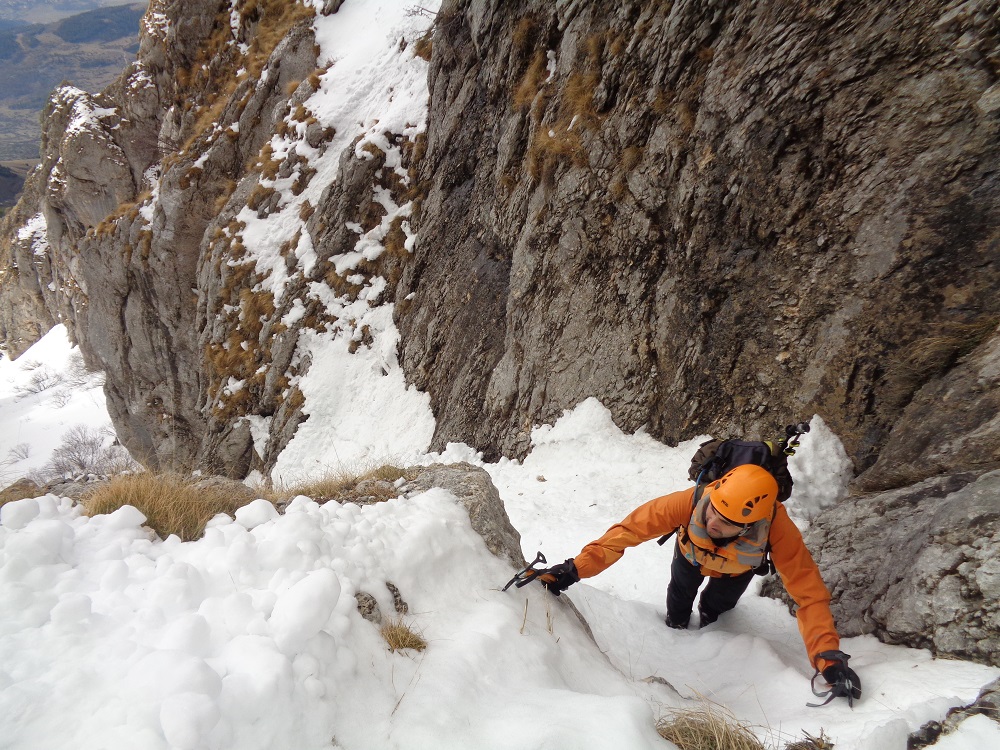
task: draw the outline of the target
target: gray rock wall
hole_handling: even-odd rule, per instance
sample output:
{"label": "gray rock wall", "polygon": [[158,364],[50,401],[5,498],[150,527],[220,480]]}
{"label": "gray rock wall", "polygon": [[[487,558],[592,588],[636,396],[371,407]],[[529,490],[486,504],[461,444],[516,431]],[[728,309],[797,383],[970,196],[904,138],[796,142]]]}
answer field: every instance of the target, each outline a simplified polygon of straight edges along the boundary
{"label": "gray rock wall", "polygon": [[[56,91],[43,116],[42,164],[32,177],[24,198],[6,221],[3,251],[10,269],[0,280],[0,324],[6,350],[18,355],[56,321],[66,323],[90,366],[105,371],[109,411],[122,441],[134,456],[153,468],[197,468],[238,477],[274,458],[301,418],[301,400],[283,399],[298,331],[278,335],[274,326],[285,310],[260,302],[260,327],[242,325],[245,301],[258,279],[245,268],[237,243],[220,241],[238,230],[237,213],[254,200],[266,159],[262,150],[293,108],[311,93],[317,63],[310,11],[298,4],[241,4],[238,28],[234,30],[230,2],[155,0],[142,24],[139,57],[114,85],[95,97],[68,86]],[[266,456],[255,454],[246,415],[275,417],[274,439]],[[263,367],[268,375],[246,389],[246,398],[226,408],[219,406],[219,392],[230,379],[242,379]],[[18,230],[39,210],[44,217],[45,254],[32,255],[32,237],[18,238]],[[309,136],[312,148],[322,147],[334,134],[320,129]],[[247,358],[224,356],[233,341],[246,345]],[[335,13],[340,2],[327,2],[323,10]]]}
{"label": "gray rock wall", "polygon": [[[1000,665],[1000,470],[984,474],[958,473],[929,479],[905,488],[856,497],[820,517],[805,534],[806,543],[812,551],[832,596],[832,609],[841,636],[873,634],[886,642],[928,648],[936,654]],[[775,579],[764,592],[788,599]]]}
{"label": "gray rock wall", "polygon": [[28,179],[18,204],[0,220],[0,257],[3,263],[0,279],[0,339],[9,356],[16,359],[55,324],[43,292],[51,281],[50,258],[46,251],[48,242],[44,227],[39,225],[29,231],[30,222],[38,214],[42,182],[37,172]]}
{"label": "gray rock wall", "polygon": [[[876,463],[854,481],[857,491],[869,491],[903,486],[939,474],[958,471],[983,471],[1000,468],[1000,334],[995,333],[995,323],[987,330],[961,330],[941,333],[926,356],[955,358],[964,349],[973,351],[944,373],[924,385],[902,413]],[[978,345],[977,338],[984,338],[986,342]]]}
{"label": "gray rock wall", "polygon": [[413,291],[412,305],[398,308],[405,369],[416,384],[430,393],[438,422],[435,446],[454,440],[469,442],[491,457],[523,453],[531,425],[549,421],[588,396],[599,396],[627,431],[646,425],[654,435],[670,442],[704,432],[766,433],[793,419],[819,412],[844,441],[859,470],[869,467],[914,391],[951,364],[910,361],[940,327],[975,326],[998,316],[998,122],[997,19],[986,2],[871,3],[695,2],[446,1],[434,33],[428,151],[420,169],[428,192],[422,210],[416,256],[406,271],[400,297]]}
{"label": "gray rock wall", "polygon": [[[434,31],[428,147],[419,164],[418,246],[413,258],[389,260],[387,299],[396,299],[403,363],[410,380],[430,393],[438,424],[435,448],[457,439],[483,450],[487,458],[524,453],[532,424],[547,422],[588,396],[599,396],[627,431],[643,426],[670,443],[705,431],[762,434],[817,411],[842,438],[859,471],[869,468],[918,389],[950,372],[968,348],[962,341],[1000,318],[997,267],[997,21],[984,2],[933,2],[903,9],[886,1],[850,9],[839,4],[626,2],[613,7],[583,2],[445,1]],[[260,330],[237,330],[244,295],[258,280],[239,263],[236,217],[241,209],[272,210],[252,162],[288,112],[306,97],[315,60],[307,24],[293,24],[278,49],[259,62],[268,78],[232,83],[237,54],[218,40],[230,33],[226,3],[159,1],[148,16],[136,66],[99,97],[63,89],[46,110],[43,163],[28,192],[48,221],[49,259],[31,258],[25,244],[3,238],[12,271],[0,279],[6,347],[17,353],[56,319],[67,322],[93,365],[107,371],[109,404],[126,446],[153,464],[200,464],[235,475],[269,464],[302,418],[295,392],[286,388],[298,331],[281,331],[282,300],[262,301]],[[345,159],[341,176],[308,221],[321,260],[344,247],[347,221],[361,221],[379,163]],[[271,416],[281,438],[255,457],[245,415]],[[906,461],[911,469],[877,468],[870,486],[903,481],[926,462],[892,450],[883,463]],[[242,402],[221,407],[219,395],[230,378],[250,382]],[[222,353],[237,334],[253,354],[240,363]],[[248,16],[238,33],[252,43],[260,20]],[[940,357],[926,357],[928,347],[950,337]],[[333,134],[315,132],[309,144],[321,147]],[[987,419],[972,431],[998,434]]]}

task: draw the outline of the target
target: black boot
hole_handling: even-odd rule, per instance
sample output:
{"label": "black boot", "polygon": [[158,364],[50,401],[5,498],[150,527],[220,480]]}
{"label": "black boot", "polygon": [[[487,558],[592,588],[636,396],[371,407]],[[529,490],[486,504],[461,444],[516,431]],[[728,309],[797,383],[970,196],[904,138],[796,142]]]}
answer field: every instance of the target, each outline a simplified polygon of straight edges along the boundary
{"label": "black boot", "polygon": [[665,618],[665,624],[669,627],[674,629],[685,630],[688,628],[689,618],[684,619],[683,622],[674,622],[669,614]]}
{"label": "black boot", "polygon": [[700,606],[698,607],[699,621],[698,628],[700,629],[705,627],[710,624],[714,623],[718,619],[718,615],[712,615],[706,614],[705,610]]}

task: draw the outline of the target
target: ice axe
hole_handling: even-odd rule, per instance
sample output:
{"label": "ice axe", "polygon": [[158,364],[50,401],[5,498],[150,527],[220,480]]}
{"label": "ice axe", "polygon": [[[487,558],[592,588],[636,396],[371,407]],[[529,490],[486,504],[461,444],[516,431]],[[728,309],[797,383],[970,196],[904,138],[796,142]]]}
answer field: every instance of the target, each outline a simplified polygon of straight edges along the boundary
{"label": "ice axe", "polygon": [[810,425],[806,422],[801,422],[797,424],[786,426],[786,437],[778,443],[784,454],[788,456],[795,456],[795,450],[799,445],[799,439],[802,435],[810,432]]}
{"label": "ice axe", "polygon": [[545,565],[548,561],[540,550],[535,559],[524,568],[513,576],[507,583],[501,591],[505,591],[513,585],[519,588],[529,583],[540,575],[548,571],[548,568],[536,568],[535,566],[539,564]]}

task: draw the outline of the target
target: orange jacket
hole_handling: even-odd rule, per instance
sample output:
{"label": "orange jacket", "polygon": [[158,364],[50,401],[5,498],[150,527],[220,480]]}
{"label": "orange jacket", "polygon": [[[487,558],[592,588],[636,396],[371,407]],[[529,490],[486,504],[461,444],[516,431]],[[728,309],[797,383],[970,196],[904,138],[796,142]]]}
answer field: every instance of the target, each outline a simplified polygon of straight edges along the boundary
{"label": "orange jacket", "polygon": [[[768,533],[772,559],[786,589],[798,606],[796,615],[800,632],[811,660],[816,668],[823,669],[827,663],[815,657],[820,652],[839,649],[839,639],[829,605],[830,595],[799,531],[789,517],[783,505],[779,503]],[[608,530],[602,537],[587,545],[573,560],[580,578],[592,577],[614,564],[628,548],[688,526],[692,516],[694,487],[653,499],[640,506],[619,523]],[[703,575],[712,573],[703,569]]]}

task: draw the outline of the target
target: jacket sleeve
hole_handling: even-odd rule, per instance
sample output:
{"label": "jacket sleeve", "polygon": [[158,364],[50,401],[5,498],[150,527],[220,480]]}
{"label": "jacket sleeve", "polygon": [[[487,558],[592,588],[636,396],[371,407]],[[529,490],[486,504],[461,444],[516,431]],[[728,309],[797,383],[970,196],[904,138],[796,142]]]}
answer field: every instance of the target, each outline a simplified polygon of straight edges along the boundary
{"label": "jacket sleeve", "polygon": [[656,498],[640,506],[619,523],[612,527],[600,538],[588,544],[573,560],[580,578],[593,577],[621,559],[625,549],[674,531],[688,521],[691,513],[694,487]]}
{"label": "jacket sleeve", "polygon": [[807,548],[798,529],[788,516],[784,506],[779,503],[769,537],[772,559],[788,593],[798,606],[796,614],[799,629],[811,662],[819,669],[826,667],[826,662],[815,657],[820,652],[839,649],[839,639],[829,605],[831,596],[822,579],[818,568]]}

